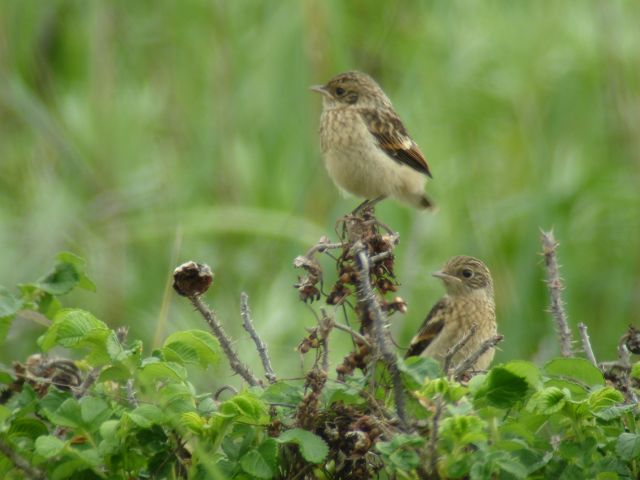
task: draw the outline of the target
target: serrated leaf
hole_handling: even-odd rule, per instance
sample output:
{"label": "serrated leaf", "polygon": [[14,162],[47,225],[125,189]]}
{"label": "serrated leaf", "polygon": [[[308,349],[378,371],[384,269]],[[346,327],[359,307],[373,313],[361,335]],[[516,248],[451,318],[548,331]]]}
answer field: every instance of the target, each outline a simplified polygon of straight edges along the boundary
{"label": "serrated leaf", "polygon": [[94,292],[96,291],[96,287],[93,281],[85,274],[86,266],[86,261],[81,257],[70,252],[63,252],[56,254],[56,259],[60,262],[70,264],[74,267],[79,276],[78,287]]}
{"label": "serrated leaf", "polygon": [[525,379],[530,386],[535,389],[538,389],[542,387],[542,376],[538,367],[531,362],[522,360],[513,360],[501,366],[518,376]]}
{"label": "serrated leaf", "polygon": [[604,378],[601,371],[586,359],[574,357],[575,358],[556,358],[546,363],[544,367],[544,372],[551,377],[558,377],[564,379],[572,379],[589,387],[604,386]]}
{"label": "serrated leaf", "polygon": [[486,434],[484,431],[486,422],[476,416],[466,415],[456,415],[445,419],[441,422],[440,431],[441,438],[448,438],[453,440],[457,443],[466,444],[486,440]]}
{"label": "serrated leaf", "polygon": [[[303,399],[303,392],[301,387],[282,381],[277,382],[269,385],[262,393],[260,397],[264,402],[271,403],[291,404],[296,405]],[[325,385],[325,391],[329,386],[330,385]]]}
{"label": "serrated leaf", "polygon": [[87,425],[93,425],[96,427],[108,419],[111,414],[108,404],[103,400],[99,398],[90,396],[84,396],[79,400],[82,421]]}
{"label": "serrated leaf", "polygon": [[156,406],[151,404],[146,405],[142,405],[136,408],[132,411],[126,414],[135,424],[142,428],[149,428],[155,424],[163,424],[164,416],[162,410]]}
{"label": "serrated leaf", "polygon": [[[346,405],[360,405],[364,404],[366,400],[364,399],[359,390],[347,384],[339,383],[328,383],[322,391],[322,397],[325,404],[331,404],[339,401]],[[302,393],[299,388],[297,392]],[[299,401],[290,403],[298,403]]]}
{"label": "serrated leaf", "polygon": [[272,478],[274,473],[270,466],[259,451],[255,449],[249,451],[240,458],[240,465],[244,471],[253,477],[253,478],[268,479]]}
{"label": "serrated leaf", "polygon": [[294,428],[284,432],[278,437],[275,440],[280,443],[292,443],[297,444],[304,459],[309,462],[317,464],[322,462],[326,457],[328,453],[328,447],[326,443],[323,439],[311,432],[298,428]]}
{"label": "serrated leaf", "polygon": [[266,420],[267,409],[265,404],[259,399],[248,393],[241,393],[226,401],[221,404],[219,409],[220,415],[230,417],[242,417],[249,421],[257,423],[264,423]]}
{"label": "serrated leaf", "polygon": [[397,364],[400,371],[404,374],[403,379],[405,383],[410,390],[414,390],[420,388],[424,383],[425,379],[429,378],[434,379],[442,376],[443,373],[439,363],[433,358],[417,356],[413,356],[406,359],[399,358]]}
{"label": "serrated leaf", "polygon": [[487,389],[481,391],[490,404],[499,408],[508,408],[512,406],[516,403],[525,399],[529,386],[527,380],[522,376],[504,367],[494,367],[488,373],[485,384]]}
{"label": "serrated leaf", "polygon": [[567,392],[556,387],[548,387],[538,392],[537,392],[532,396],[527,405],[527,410],[535,413],[547,415],[560,411],[564,406],[569,397]]}
{"label": "serrated leaf", "polygon": [[182,366],[174,362],[165,362],[153,357],[151,357],[144,360],[139,371],[139,377],[141,381],[150,383],[159,380],[171,379],[175,381],[184,381],[187,377],[187,372]]}
{"label": "serrated leaf", "polygon": [[27,438],[34,441],[37,437],[47,434],[48,432],[47,426],[41,421],[33,418],[16,418],[10,425],[7,435],[12,441],[16,442],[21,438]]}
{"label": "serrated leaf", "polygon": [[74,349],[87,348],[91,350],[91,359],[90,364],[95,365],[99,363],[108,361],[108,355],[106,349],[106,340],[112,332],[105,324],[96,318],[89,312],[79,309],[62,309],[55,316],[52,324],[47,331],[38,341],[43,350],[47,351],[57,345]]}
{"label": "serrated leaf", "polygon": [[634,404],[627,405],[622,405],[609,407],[592,413],[597,417],[603,420],[607,421],[619,418],[627,412],[634,410],[637,406]]}
{"label": "serrated leaf", "polygon": [[616,452],[622,459],[627,460],[637,459],[640,458],[640,434],[630,433],[622,433],[618,438],[616,445]]}
{"label": "serrated leaf", "polygon": [[[209,365],[214,365],[218,363],[220,356],[220,349],[218,340],[211,333],[201,330],[188,330],[172,333],[165,341],[163,347],[179,354],[185,354],[185,363],[199,363],[202,368],[206,368]],[[192,353],[195,352],[195,357]]]}
{"label": "serrated leaf", "polygon": [[184,342],[176,341],[168,345],[161,348],[162,355],[165,360],[178,363],[182,365],[193,364],[197,364],[201,361],[196,350]]}
{"label": "serrated leaf", "polygon": [[68,263],[59,263],[54,266],[52,271],[37,281],[36,286],[47,293],[58,296],[63,295],[71,291],[78,283],[80,279],[80,276],[74,266]]}
{"label": "serrated leaf", "polygon": [[393,452],[389,457],[390,461],[398,468],[405,471],[410,471],[417,467],[420,463],[420,458],[416,451],[409,449],[398,449]]}
{"label": "serrated leaf", "polygon": [[207,421],[196,412],[186,412],[181,414],[180,419],[180,423],[183,427],[187,428],[196,434],[201,435],[203,432]]}
{"label": "serrated leaf", "polygon": [[46,413],[47,417],[52,422],[60,426],[75,428],[79,427],[82,421],[81,410],[79,402],[74,398],[67,398],[55,411],[47,410]]}
{"label": "serrated leaf", "polygon": [[65,442],[56,437],[52,435],[45,435],[37,438],[35,442],[35,451],[40,455],[48,459],[53,457],[59,454],[63,450],[65,446]]}
{"label": "serrated leaf", "polygon": [[624,397],[621,392],[611,387],[606,387],[595,391],[590,394],[588,399],[588,403],[593,413],[615,405],[624,402]]}

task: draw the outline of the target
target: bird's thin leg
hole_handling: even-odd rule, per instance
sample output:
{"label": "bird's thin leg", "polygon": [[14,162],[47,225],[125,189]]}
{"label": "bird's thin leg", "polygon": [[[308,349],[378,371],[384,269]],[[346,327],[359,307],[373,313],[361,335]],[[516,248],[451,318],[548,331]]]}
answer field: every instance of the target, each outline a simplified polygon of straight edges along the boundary
{"label": "bird's thin leg", "polygon": [[351,215],[357,216],[361,214],[365,210],[369,209],[372,211],[377,203],[386,198],[384,195],[382,195],[372,199],[368,199],[363,202],[354,209],[351,213]]}

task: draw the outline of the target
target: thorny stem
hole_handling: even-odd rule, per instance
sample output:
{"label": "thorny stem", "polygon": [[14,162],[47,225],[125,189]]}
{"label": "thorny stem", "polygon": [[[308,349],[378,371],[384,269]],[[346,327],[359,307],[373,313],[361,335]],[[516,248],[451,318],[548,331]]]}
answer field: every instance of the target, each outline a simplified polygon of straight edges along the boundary
{"label": "thorny stem", "polygon": [[240,298],[241,306],[241,315],[244,329],[247,331],[255,344],[265,372],[265,376],[270,383],[275,383],[277,379],[272,367],[266,344],[262,340],[257,333],[254,327],[251,317],[251,312],[248,303],[248,295],[243,291]]}
{"label": "thorny stem", "polygon": [[584,351],[589,361],[595,366],[600,369],[595,357],[590,341],[589,335],[588,334],[587,327],[584,323],[580,322],[578,326]]}
{"label": "thorny stem", "polygon": [[572,354],[571,342],[572,344],[572,334],[568,324],[567,315],[564,308],[564,303],[560,292],[565,288],[559,273],[559,266],[557,260],[556,251],[559,244],[556,240],[553,231],[541,231],[541,237],[546,271],[547,281],[551,302],[550,310],[555,321],[560,343],[561,353],[563,357],[570,357]]}
{"label": "thorny stem", "polygon": [[397,414],[403,429],[407,429],[407,423],[405,413],[405,405],[404,392],[397,363],[396,356],[388,345],[385,333],[386,323],[386,317],[380,306],[376,298],[370,282],[369,258],[361,241],[358,240],[353,246],[352,250],[359,273],[357,293],[358,300],[368,314],[372,322],[372,331],[374,338],[376,348],[380,356],[387,365],[392,379],[396,409]]}
{"label": "thorny stem", "polygon": [[624,387],[622,391],[628,402],[636,404],[638,403],[638,398],[634,390],[631,380],[630,372],[631,368],[631,354],[626,344],[630,334],[627,332],[621,336],[618,345],[618,353],[619,363],[622,367],[622,377],[621,382]]}
{"label": "thorny stem", "polygon": [[220,343],[223,351],[229,362],[230,366],[234,372],[238,374],[251,386],[256,386],[262,383],[254,376],[246,365],[242,363],[232,345],[231,340],[227,335],[215,314],[202,300],[198,294],[188,297],[192,304],[203,317]]}
{"label": "thorny stem", "polygon": [[498,334],[484,341],[478,348],[478,349],[458,365],[454,371],[453,377],[458,380],[469,370],[470,370],[481,356],[486,352],[495,346],[503,340],[503,335]]}
{"label": "thorny stem", "polygon": [[468,342],[475,334],[478,327],[477,323],[474,322],[471,326],[469,330],[459,341],[448,350],[445,356],[443,364],[443,368],[444,374],[448,376],[451,364],[453,358]]}
{"label": "thorny stem", "polygon": [[328,315],[325,309],[321,308],[322,317],[318,321],[320,338],[320,342],[322,347],[321,352],[321,362],[322,368],[325,373],[328,373],[329,367],[329,345],[328,338],[331,331],[334,325],[333,319]]}
{"label": "thorny stem", "polygon": [[6,456],[11,461],[15,467],[23,472],[27,478],[38,479],[44,479],[46,478],[43,472],[38,469],[31,466],[28,461],[21,456],[11,447],[1,440],[0,441],[0,452]]}
{"label": "thorny stem", "polygon": [[103,367],[94,367],[87,375],[77,391],[75,393],[75,398],[79,399],[84,396],[90,387],[91,387],[98,377]]}

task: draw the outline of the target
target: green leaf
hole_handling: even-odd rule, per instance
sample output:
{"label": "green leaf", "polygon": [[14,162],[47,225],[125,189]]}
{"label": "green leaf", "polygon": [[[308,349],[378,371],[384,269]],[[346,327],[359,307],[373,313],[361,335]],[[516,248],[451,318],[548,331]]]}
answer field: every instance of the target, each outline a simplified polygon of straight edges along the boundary
{"label": "green leaf", "polygon": [[26,438],[32,440],[34,440],[40,436],[48,434],[47,426],[42,421],[32,418],[16,418],[11,424],[7,433],[8,437],[14,442],[17,443],[19,439]]}
{"label": "green leaf", "polygon": [[486,440],[487,436],[484,430],[486,426],[486,422],[476,416],[466,415],[455,415],[442,420],[440,428],[440,434],[442,438],[452,440],[456,445],[463,444],[473,443]]}
{"label": "green leaf", "polygon": [[510,369],[503,367],[494,367],[489,372],[485,382],[486,388],[478,392],[485,396],[490,405],[500,408],[508,408],[512,406],[516,403],[525,399],[529,386],[525,377],[515,373]]}
{"label": "green leaf", "polygon": [[162,410],[156,406],[151,404],[145,404],[147,405],[142,405],[136,408],[132,411],[126,414],[135,424],[142,428],[149,428],[155,424],[160,424],[164,423],[164,416]]}
{"label": "green leaf", "polygon": [[230,418],[235,417],[240,417],[247,421],[257,423],[265,423],[267,420],[267,409],[264,403],[259,399],[247,392],[239,394],[221,404],[219,409],[221,416],[226,416]]}
{"label": "green leaf", "polygon": [[70,252],[61,252],[56,255],[56,259],[60,262],[72,265],[75,269],[79,277],[78,286],[79,287],[89,291],[96,292],[96,287],[93,281],[85,274],[86,264],[85,259]]}
{"label": "green leaf", "polygon": [[277,438],[275,440],[280,443],[292,443],[297,444],[304,459],[311,463],[319,464],[325,459],[328,453],[328,447],[326,443],[323,439],[311,432],[298,428],[294,428],[284,432]]}
{"label": "green leaf", "polygon": [[593,392],[589,395],[588,402],[592,412],[597,412],[620,403],[624,402],[624,397],[621,392],[611,387],[607,387],[600,389]]}
{"label": "green leaf", "polygon": [[570,397],[569,393],[556,387],[548,387],[538,392],[537,392],[532,396],[527,405],[528,410],[535,413],[547,415],[560,411],[564,406],[566,402]]}
{"label": "green leaf", "polygon": [[544,372],[551,377],[558,377],[562,379],[570,379],[575,381],[588,387],[604,386],[605,382],[601,371],[588,360],[581,358],[555,358],[544,365]]}
{"label": "green leaf", "polygon": [[622,433],[618,438],[616,445],[616,452],[622,459],[627,460],[637,459],[640,458],[640,434],[630,433]]}
{"label": "green leaf", "polygon": [[[361,394],[359,390],[347,384],[341,383],[328,383],[322,391],[322,397],[325,404],[329,405],[339,401],[346,405],[363,405],[366,401]],[[298,393],[302,393],[298,388]]]}
{"label": "green leaf", "polygon": [[200,435],[204,432],[204,428],[206,424],[206,420],[197,413],[195,412],[186,412],[181,414],[180,419],[180,425],[191,430],[194,434]]}
{"label": "green leaf", "polygon": [[22,301],[18,298],[14,296],[4,287],[0,286],[0,343],[5,340],[15,315],[22,307]]}
{"label": "green leaf", "polygon": [[65,442],[54,436],[50,435],[45,435],[37,438],[35,442],[35,451],[40,455],[48,459],[53,457],[59,454],[63,450],[65,446]]}
{"label": "green leaf", "polygon": [[632,378],[640,380],[640,362],[636,362],[632,367],[631,372],[630,374]]}
{"label": "green leaf", "polygon": [[82,421],[81,408],[79,402],[74,398],[68,398],[54,411],[46,410],[46,415],[49,420],[59,426],[74,428],[80,427]]}
{"label": "green leaf", "polygon": [[245,472],[255,478],[266,479],[272,478],[274,473],[270,466],[259,451],[255,449],[249,451],[240,458],[240,465]]}
{"label": "green leaf", "polygon": [[43,350],[47,351],[57,345],[72,349],[88,349],[92,352],[87,360],[90,364],[95,365],[108,362],[109,358],[106,349],[106,339],[114,333],[101,321],[96,318],[89,312],[79,309],[62,309],[55,316],[52,324],[47,331],[39,340],[39,344]]}
{"label": "green leaf", "polygon": [[598,411],[594,411],[593,415],[603,420],[608,421],[618,418],[622,416],[627,412],[634,410],[637,406],[634,404],[627,405],[622,405],[609,407]]}
{"label": "green leaf", "polygon": [[154,357],[151,357],[144,360],[139,371],[139,376],[141,381],[150,383],[159,380],[163,380],[170,379],[176,381],[184,381],[187,377],[187,373],[184,367],[174,362],[168,362],[162,361]]}
{"label": "green leaf", "polygon": [[418,454],[415,450],[409,449],[398,449],[392,453],[389,457],[390,461],[398,468],[406,471],[410,471],[416,468],[420,463],[420,458]]}
{"label": "green leaf", "polygon": [[182,359],[184,363],[199,363],[203,369],[210,365],[214,365],[218,363],[220,356],[220,349],[218,341],[213,335],[208,332],[201,330],[188,330],[173,333],[164,342],[163,348],[172,354],[178,355]]}
{"label": "green leaf", "polygon": [[37,281],[37,287],[46,292],[58,296],[63,295],[69,292],[78,284],[80,277],[76,269],[72,264],[66,263],[57,263],[54,267],[52,271]]}
{"label": "green leaf", "polygon": [[[279,381],[268,386],[263,392],[260,397],[264,402],[271,403],[277,403],[297,405],[303,398],[303,392],[301,387],[283,381]],[[330,386],[326,385],[323,392]]]}
{"label": "green leaf", "polygon": [[443,373],[439,363],[433,358],[417,356],[413,356],[405,359],[398,358],[397,364],[400,371],[404,374],[403,379],[405,383],[410,390],[415,390],[419,388],[423,385],[426,378],[434,379],[442,376]]}
{"label": "green leaf", "polygon": [[501,366],[518,376],[525,379],[530,386],[535,389],[538,389],[542,387],[542,377],[539,368],[531,362],[522,360],[514,360],[516,361],[511,361]]}
{"label": "green leaf", "polygon": [[84,396],[79,400],[82,421],[87,425],[95,426],[96,428],[110,417],[111,411],[107,403],[103,400],[99,398],[90,396]]}

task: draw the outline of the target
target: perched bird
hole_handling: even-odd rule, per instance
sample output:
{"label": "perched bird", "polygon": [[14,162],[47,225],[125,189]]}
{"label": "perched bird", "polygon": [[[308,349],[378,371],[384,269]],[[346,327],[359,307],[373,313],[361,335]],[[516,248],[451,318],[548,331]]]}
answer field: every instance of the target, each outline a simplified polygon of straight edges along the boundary
{"label": "perched bird", "polygon": [[421,209],[433,207],[432,201],[423,193],[426,179],[431,176],[429,167],[417,144],[412,140],[385,93],[371,77],[361,72],[353,71],[337,75],[324,85],[311,86],[310,89],[323,95],[323,108],[320,125],[321,146],[327,171],[339,188],[366,200],[362,205],[373,204],[387,197],[391,197]]}
{"label": "perched bird", "polygon": [[[497,331],[493,286],[490,271],[482,261],[468,256],[457,256],[450,259],[441,270],[432,274],[444,282],[447,294],[433,306],[419,330],[412,340],[405,357],[418,355],[432,357],[442,362],[448,350],[462,339],[475,322],[477,326],[476,332],[452,359],[450,367],[454,367],[477,350],[483,342],[496,335]],[[477,370],[484,370],[489,366],[496,352],[491,348],[480,357],[473,367]]]}

